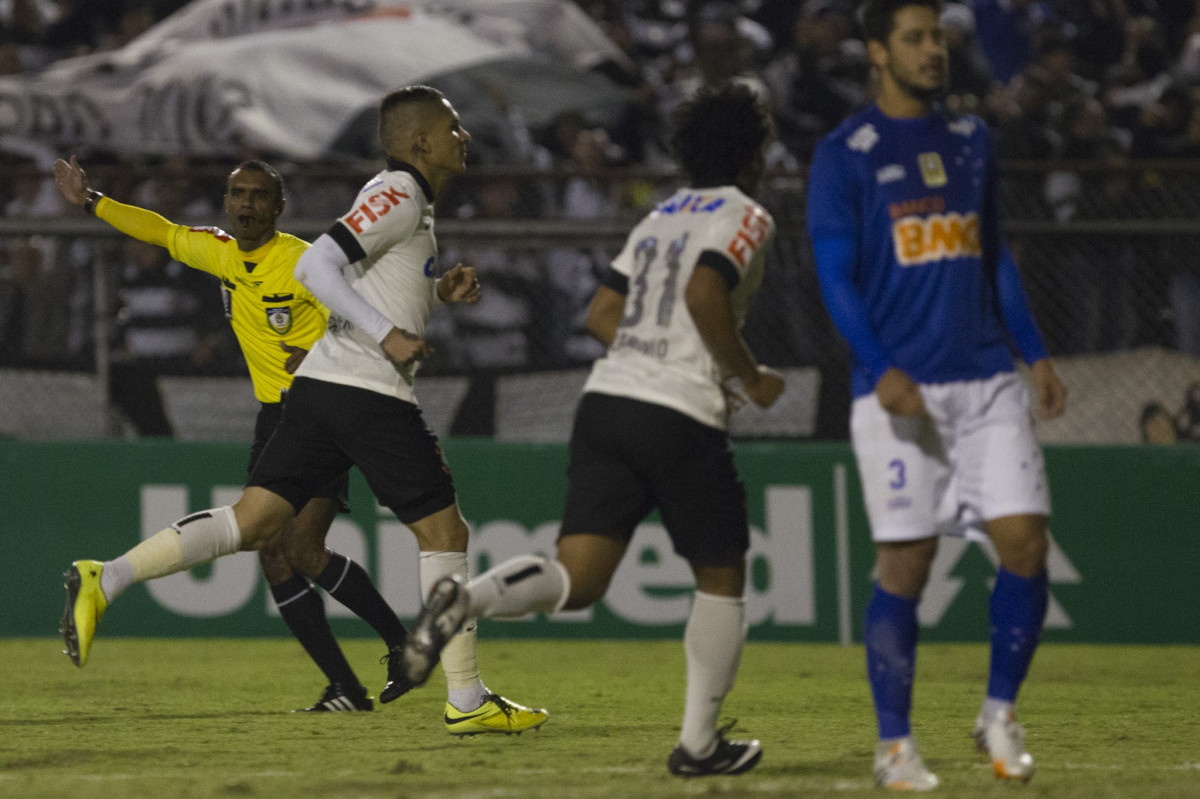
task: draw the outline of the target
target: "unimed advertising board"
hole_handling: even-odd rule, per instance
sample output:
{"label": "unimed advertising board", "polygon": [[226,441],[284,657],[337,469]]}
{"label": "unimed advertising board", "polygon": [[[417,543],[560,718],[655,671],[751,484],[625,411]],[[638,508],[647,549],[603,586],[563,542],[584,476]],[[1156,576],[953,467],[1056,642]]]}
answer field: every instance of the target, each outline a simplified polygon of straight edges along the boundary
{"label": "unimed advertising board", "polygon": [[[1100,448],[1053,448],[1046,453],[1055,507],[1049,568],[1051,596],[1045,637],[1049,640],[1089,642],[1200,643],[1200,621],[1186,610],[1200,565],[1193,529],[1200,516],[1200,449]],[[54,635],[62,604],[61,573],[73,558],[111,558],[189,512],[236,500],[245,473],[245,446],[163,442],[39,443],[0,441],[0,492],[9,557],[0,562],[6,609],[0,616],[0,636]],[[850,449],[841,444],[743,443],[734,448],[749,500],[751,527],[747,605],[751,639],[783,641],[860,641],[861,617],[870,589],[873,556]],[[472,535],[470,555],[474,574],[508,557],[533,551],[553,555],[565,488],[566,449],[560,445],[517,445],[478,440],[450,440],[444,444]],[[260,636],[286,635],[252,553],[243,553],[132,589],[115,604],[103,621],[103,635]],[[675,555],[661,525],[654,516],[641,526],[604,600],[591,609],[511,622],[485,622],[481,634],[498,637],[676,637],[687,619],[693,583],[688,565]],[[335,520],[329,546],[363,564],[402,619],[414,617],[420,605],[415,538],[389,512],[377,505],[357,471],[351,485],[352,512]],[[995,574],[995,550],[960,538],[944,538],[919,612],[926,640],[986,640],[986,601]],[[373,631],[329,598],[327,609],[338,634],[370,636]]]}

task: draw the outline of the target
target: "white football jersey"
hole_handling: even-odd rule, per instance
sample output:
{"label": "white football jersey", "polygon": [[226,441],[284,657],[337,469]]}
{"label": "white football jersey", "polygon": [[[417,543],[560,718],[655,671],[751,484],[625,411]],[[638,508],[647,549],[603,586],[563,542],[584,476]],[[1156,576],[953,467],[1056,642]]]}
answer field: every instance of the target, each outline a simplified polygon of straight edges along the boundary
{"label": "white football jersey", "polygon": [[737,325],[742,325],[750,298],[761,282],[764,258],[775,229],[773,218],[762,206],[733,186],[704,189],[682,189],[660,205],[636,226],[611,267],[629,279],[624,315],[607,355],[595,363],[584,390],[626,397],[670,407],[714,428],[725,429],[728,412],[720,384],[724,377],[702,340],[685,303],[685,289],[698,260],[706,250],[720,254],[737,271],[737,284],[731,290],[731,302]]}
{"label": "white football jersey", "polygon": [[[386,170],[378,174],[361,189],[351,210],[337,221],[358,244],[366,257],[347,268],[346,275],[353,289],[397,327],[423,337],[435,301],[437,252],[434,232],[433,207],[416,178],[406,171]],[[342,317],[331,315],[326,333],[318,340],[295,374],[363,388],[417,403],[412,389],[417,363],[401,369],[388,360],[377,342]]]}

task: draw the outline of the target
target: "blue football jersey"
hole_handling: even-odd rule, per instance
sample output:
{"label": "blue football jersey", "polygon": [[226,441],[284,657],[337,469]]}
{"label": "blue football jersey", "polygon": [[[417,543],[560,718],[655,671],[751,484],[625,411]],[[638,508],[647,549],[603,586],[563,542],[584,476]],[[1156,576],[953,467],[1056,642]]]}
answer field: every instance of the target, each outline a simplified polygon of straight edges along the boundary
{"label": "blue football jersey", "polygon": [[[889,364],[901,368],[920,384],[985,378],[1015,368],[997,288],[996,271],[1000,240],[994,157],[986,124],[975,116],[952,116],[939,109],[924,118],[889,118],[874,106],[853,115],[820,142],[812,161],[808,199],[808,228],[818,253],[818,270],[830,268],[821,259],[821,239],[853,240],[856,254],[848,277],[864,308],[867,323]],[[852,382],[855,397],[871,392],[879,374],[872,374],[855,353]],[[847,335],[853,352],[857,342]]]}

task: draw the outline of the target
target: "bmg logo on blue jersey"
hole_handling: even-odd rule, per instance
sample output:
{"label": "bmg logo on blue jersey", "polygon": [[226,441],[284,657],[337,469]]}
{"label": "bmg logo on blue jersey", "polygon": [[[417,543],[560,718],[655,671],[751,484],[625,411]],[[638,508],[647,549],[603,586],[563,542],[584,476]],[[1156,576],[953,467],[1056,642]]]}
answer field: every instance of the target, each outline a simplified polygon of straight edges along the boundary
{"label": "bmg logo on blue jersey", "polygon": [[944,214],[934,214],[927,216],[909,216],[896,219],[891,227],[896,259],[901,266],[914,266],[940,260],[967,257],[982,257],[979,214],[973,211],[964,215],[951,212]]}

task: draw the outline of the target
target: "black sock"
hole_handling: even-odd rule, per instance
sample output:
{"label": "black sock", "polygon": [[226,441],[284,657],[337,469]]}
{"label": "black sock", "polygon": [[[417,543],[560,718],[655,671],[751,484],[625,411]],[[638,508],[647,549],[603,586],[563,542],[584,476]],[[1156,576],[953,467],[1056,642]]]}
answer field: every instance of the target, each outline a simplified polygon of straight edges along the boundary
{"label": "black sock", "polygon": [[315,583],[373,627],[391,649],[403,645],[408,632],[392,609],[377,591],[364,569],[357,563],[337,553],[331,553],[328,565],[316,578]]}
{"label": "black sock", "polygon": [[272,595],[285,622],[311,658],[331,682],[350,686],[358,686],[359,682],[332,633],[326,617],[322,600],[303,576],[296,575],[288,580],[271,588]]}

